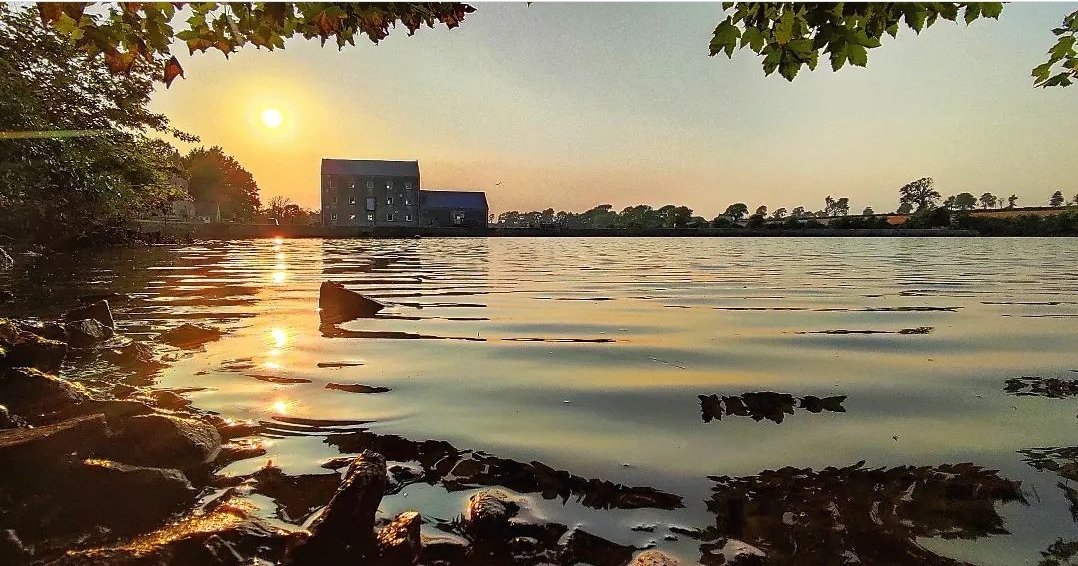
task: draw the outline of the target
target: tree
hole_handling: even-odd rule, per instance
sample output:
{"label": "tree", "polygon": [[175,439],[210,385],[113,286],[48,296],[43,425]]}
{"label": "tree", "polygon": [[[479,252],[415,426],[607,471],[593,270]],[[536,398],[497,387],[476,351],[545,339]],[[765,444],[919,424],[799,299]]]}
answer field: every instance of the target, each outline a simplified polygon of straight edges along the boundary
{"label": "tree", "polygon": [[222,148],[215,146],[207,149],[201,147],[191,150],[182,160],[189,179],[189,192],[197,203],[212,203],[218,205],[222,218],[244,219],[249,218],[259,209],[258,187],[252,175],[247,171],[232,157],[224,153]]}
{"label": "tree", "polygon": [[1051,196],[1049,203],[1050,206],[1055,207],[1059,207],[1064,204],[1065,200],[1061,191],[1057,190]]}
{"label": "tree", "polygon": [[1008,204],[1007,208],[1015,208],[1016,203],[1020,199],[1014,194],[1013,194],[1007,198]]}
{"label": "tree", "polygon": [[[177,26],[170,25],[178,9],[173,3],[155,2],[114,4],[110,3],[72,3],[42,2],[37,4],[41,20],[69,40],[74,47],[94,60],[100,55],[109,70],[116,74],[126,74],[140,61],[157,68],[157,77],[168,85],[184,71],[170,49],[175,41],[184,41],[191,54],[216,48],[227,56],[247,44],[271,50],[284,48],[286,39],[297,36],[309,39],[319,38],[323,45],[332,39],[340,50],[346,45],[355,45],[356,35],[364,35],[375,44],[386,37],[400,23],[412,34],[424,25],[432,29],[438,21],[450,28],[456,27],[473,8],[466,4],[449,2],[433,3],[235,3],[212,2],[190,3],[191,15]],[[97,4],[92,11],[86,9],[92,4]]]}
{"label": "tree", "polygon": [[967,191],[947,198],[943,204],[947,208],[955,210],[969,210],[974,208],[977,204],[977,200],[975,196]]}
{"label": "tree", "polygon": [[997,205],[998,201],[997,197],[992,194],[988,192],[984,192],[979,198],[980,203],[984,209],[993,208]]}
{"label": "tree", "polygon": [[801,206],[797,206],[792,210],[791,215],[794,218],[803,218],[806,214],[805,208]]}
{"label": "tree", "polygon": [[912,203],[908,202],[900,202],[900,205],[896,211],[896,213],[901,214],[908,214],[912,213],[913,209]]}
{"label": "tree", "polygon": [[[777,72],[791,82],[804,66],[814,71],[822,53],[828,58],[833,72],[847,64],[863,67],[867,65],[869,49],[880,47],[887,34],[895,39],[903,25],[917,33],[941,19],[955,21],[961,17],[967,25],[982,17],[997,19],[1003,8],[1003,3],[988,2],[968,3],[805,3],[725,2],[723,11],[732,12],[715,27],[710,45],[710,55],[724,53],[731,59],[735,50],[747,48],[761,57],[765,76]],[[1069,86],[1078,76],[1078,54],[1074,48],[1078,35],[1078,10],[1064,17],[1062,26],[1051,31],[1059,39],[1048,52],[1049,60],[1033,69],[1034,86]]]}
{"label": "tree", "polygon": [[934,207],[937,200],[941,198],[941,194],[933,189],[934,181],[931,177],[924,177],[906,184],[899,189],[900,197],[900,203],[907,203],[917,206],[917,210],[930,209]]}
{"label": "tree", "polygon": [[755,215],[764,216],[767,214],[768,209],[766,205],[761,205],[756,209],[755,214]]}
{"label": "tree", "polygon": [[787,212],[786,208],[781,207],[773,211],[772,218],[776,220],[781,220],[786,216]]}
{"label": "tree", "polygon": [[728,206],[724,213],[727,216],[736,221],[741,220],[748,212],[748,208],[746,204],[742,203],[735,203]]}
{"label": "tree", "polygon": [[849,210],[849,200],[845,197],[834,199],[829,195],[825,197],[825,206],[824,211],[826,216],[844,216],[848,214]]}
{"label": "tree", "polygon": [[20,240],[40,240],[56,246],[71,241],[90,241],[123,227],[128,220],[160,208],[183,191],[179,155],[165,140],[149,137],[150,133],[194,139],[170,128],[167,118],[148,109],[153,83],[153,68],[139,61],[126,76],[118,79],[42,25],[33,7],[4,4],[0,6],[0,130],[6,134],[0,143],[4,164],[0,172],[0,232]]}
{"label": "tree", "polygon": [[870,207],[865,207],[862,212],[862,216],[872,216],[875,214],[874,210]]}

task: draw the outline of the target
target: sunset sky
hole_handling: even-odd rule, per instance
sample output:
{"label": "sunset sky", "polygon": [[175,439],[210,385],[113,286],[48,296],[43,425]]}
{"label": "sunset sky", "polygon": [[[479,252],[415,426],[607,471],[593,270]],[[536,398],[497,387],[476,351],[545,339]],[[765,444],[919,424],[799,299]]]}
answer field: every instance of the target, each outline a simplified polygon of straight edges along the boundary
{"label": "sunset sky", "polygon": [[1044,205],[1053,190],[1078,194],[1078,89],[1033,89],[1030,72],[1054,41],[1051,31],[1074,4],[1008,4],[999,21],[979,20],[968,26],[944,21],[916,36],[909,28],[870,53],[867,69],[847,67],[835,74],[824,61],[816,72],[804,71],[793,83],[763,74],[758,57],[746,50],[733,58],[708,57],[708,42],[722,10],[718,4],[480,4],[459,29],[423,29],[410,38],[402,27],[378,46],[366,42],[342,51],[300,39],[291,40],[283,52],[245,48],[226,61],[218,51],[187,56],[185,47],[177,50],[188,77],[154,94],[153,109],[166,113],[176,127],[201,137],[203,145],[220,145],[256,176],[264,200],[280,193],[308,207],[318,206],[320,158],[419,159],[423,188],[485,189],[492,211],[546,209],[584,210],[598,204],[685,204],[709,219],[733,202],[820,209],[825,195],[849,196],[852,209],[894,210],[899,186],[920,176],[934,176],[943,195],[965,192],[1020,195],[1019,205]]}

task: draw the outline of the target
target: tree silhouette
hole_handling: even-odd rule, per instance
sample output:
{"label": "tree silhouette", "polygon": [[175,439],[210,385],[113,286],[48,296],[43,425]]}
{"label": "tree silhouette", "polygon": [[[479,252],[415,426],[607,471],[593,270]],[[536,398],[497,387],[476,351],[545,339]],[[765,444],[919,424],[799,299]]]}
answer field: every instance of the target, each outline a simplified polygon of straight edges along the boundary
{"label": "tree silhouette", "polygon": [[937,200],[941,198],[940,193],[933,189],[934,181],[932,177],[924,177],[908,183],[899,189],[900,197],[900,203],[908,203],[912,205],[916,205],[918,211],[934,208]]}
{"label": "tree silhouette", "polygon": [[1049,205],[1053,207],[1059,207],[1064,204],[1065,200],[1061,191],[1057,190],[1052,194],[1050,198]]}
{"label": "tree silhouette", "polygon": [[1013,194],[1007,198],[1008,204],[1007,208],[1014,208],[1016,204],[1019,199],[1016,194]]}
{"label": "tree silhouette", "polygon": [[992,194],[988,192],[984,192],[979,198],[980,205],[985,209],[992,208],[996,207],[998,201],[997,197]]}
{"label": "tree silhouette", "polygon": [[727,216],[736,221],[741,220],[748,212],[748,208],[746,204],[742,203],[735,203],[728,206],[724,213]]}

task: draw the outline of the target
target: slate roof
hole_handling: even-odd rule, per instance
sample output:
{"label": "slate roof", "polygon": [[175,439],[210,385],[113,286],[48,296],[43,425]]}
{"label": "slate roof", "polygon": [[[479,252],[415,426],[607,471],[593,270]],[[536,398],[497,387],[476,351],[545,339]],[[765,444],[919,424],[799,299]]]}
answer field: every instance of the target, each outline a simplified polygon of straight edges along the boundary
{"label": "slate roof", "polygon": [[321,159],[321,173],[335,175],[379,176],[394,177],[419,177],[419,168],[418,161],[355,160],[337,159],[325,159]]}
{"label": "slate roof", "polygon": [[438,190],[419,190],[421,208],[446,208],[469,209],[488,209],[485,192],[479,191],[460,191]]}

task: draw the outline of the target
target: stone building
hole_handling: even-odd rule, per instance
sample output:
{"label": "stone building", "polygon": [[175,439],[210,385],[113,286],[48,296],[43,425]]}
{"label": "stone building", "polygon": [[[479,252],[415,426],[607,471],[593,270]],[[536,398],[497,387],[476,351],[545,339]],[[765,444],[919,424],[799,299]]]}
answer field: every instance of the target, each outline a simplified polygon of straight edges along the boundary
{"label": "stone building", "polygon": [[337,159],[321,159],[321,198],[322,224],[326,226],[360,226],[403,227],[419,225],[419,205],[420,174],[418,161],[351,160]]}

